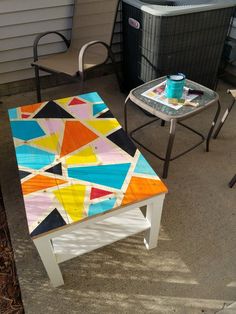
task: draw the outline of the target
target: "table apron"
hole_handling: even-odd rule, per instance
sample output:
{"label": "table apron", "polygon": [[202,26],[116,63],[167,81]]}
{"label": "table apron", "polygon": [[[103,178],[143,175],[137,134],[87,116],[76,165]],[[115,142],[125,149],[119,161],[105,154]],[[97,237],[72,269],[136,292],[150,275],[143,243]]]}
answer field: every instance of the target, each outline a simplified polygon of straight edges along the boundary
{"label": "table apron", "polygon": [[90,225],[97,222],[104,220],[107,218],[120,214],[133,209],[142,207],[151,204],[155,202],[160,202],[160,200],[164,201],[165,194],[161,194],[156,196],[131,204],[130,205],[121,207],[117,209],[108,211],[100,215],[95,216],[91,218],[86,219],[79,223],[74,223],[60,229],[40,235],[40,236],[31,238],[33,241],[42,238],[50,240],[55,237],[62,235],[77,229],[80,228],[85,228]]}

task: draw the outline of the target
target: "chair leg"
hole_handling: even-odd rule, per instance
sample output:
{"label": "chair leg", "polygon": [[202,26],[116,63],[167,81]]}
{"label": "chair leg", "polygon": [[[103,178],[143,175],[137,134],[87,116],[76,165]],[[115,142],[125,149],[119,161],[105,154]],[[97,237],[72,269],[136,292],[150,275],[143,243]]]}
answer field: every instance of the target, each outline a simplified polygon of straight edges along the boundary
{"label": "chair leg", "polygon": [[79,81],[79,93],[83,93],[84,91],[84,86],[85,76],[84,72],[80,72]]}
{"label": "chair leg", "polygon": [[124,87],[122,83],[122,80],[119,73],[116,62],[115,61],[114,55],[111,50],[110,48],[108,51],[109,58],[111,59],[112,65],[114,69],[115,73],[118,83],[120,91],[122,92],[124,91]]}
{"label": "chair leg", "polygon": [[41,102],[41,91],[40,82],[39,71],[39,67],[35,65],[34,64],[35,74],[36,85],[37,97],[37,101],[40,102]]}
{"label": "chair leg", "polygon": [[227,108],[218,126],[214,135],[213,134],[213,139],[216,139],[221,129],[227,118],[229,114],[232,109],[235,102],[235,99],[234,99],[230,106]]}
{"label": "chair leg", "polygon": [[236,173],[234,176],[229,183],[230,184],[228,184],[231,189],[235,184],[236,182]]}
{"label": "chair leg", "polygon": [[212,124],[207,136],[206,143],[206,152],[209,152],[209,148],[210,140],[216,124],[218,118],[220,113],[221,108],[220,101],[218,101],[217,106],[217,110],[214,117]]}

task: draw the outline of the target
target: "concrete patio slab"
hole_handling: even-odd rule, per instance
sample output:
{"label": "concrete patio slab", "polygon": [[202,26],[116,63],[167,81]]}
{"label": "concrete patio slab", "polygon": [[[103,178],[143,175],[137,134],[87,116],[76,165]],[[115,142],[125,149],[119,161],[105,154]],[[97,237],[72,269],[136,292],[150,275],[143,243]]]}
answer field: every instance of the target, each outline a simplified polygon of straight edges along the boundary
{"label": "concrete patio slab", "polygon": [[[146,251],[140,234],[64,263],[61,266],[65,279],[65,285],[56,289],[51,286],[38,254],[28,234],[24,209],[20,188],[7,113],[7,109],[36,102],[35,92],[30,92],[13,96],[3,97],[0,112],[1,183],[13,246],[15,251],[16,264],[26,313],[40,314],[51,313],[63,314],[86,313],[153,313],[198,314],[203,313],[212,314],[222,309],[224,304],[230,304],[236,300],[236,252],[235,248],[236,234],[236,188],[230,189],[227,184],[236,170],[236,110],[233,109],[217,140],[211,140],[210,152],[206,154],[204,144],[178,160],[171,162],[168,179],[164,181],[170,190],[166,198],[158,247],[151,251]],[[98,91],[120,123],[123,124],[123,107],[125,95],[120,93],[115,79],[112,75],[86,81],[85,91]],[[164,150],[168,128],[152,125],[148,131],[140,132],[139,137],[158,151]],[[79,94],[78,85],[74,83],[42,91],[43,99],[54,99]],[[185,122],[206,133],[214,113],[214,107]],[[191,145],[195,140],[194,135],[189,134],[180,127],[177,133],[175,150],[179,151],[186,145]],[[150,119],[133,106],[129,110],[130,128]],[[221,82],[218,88],[221,98],[223,108],[227,107],[230,97],[225,90],[233,87]],[[163,163],[145,151],[140,149],[157,173],[161,173]]]}

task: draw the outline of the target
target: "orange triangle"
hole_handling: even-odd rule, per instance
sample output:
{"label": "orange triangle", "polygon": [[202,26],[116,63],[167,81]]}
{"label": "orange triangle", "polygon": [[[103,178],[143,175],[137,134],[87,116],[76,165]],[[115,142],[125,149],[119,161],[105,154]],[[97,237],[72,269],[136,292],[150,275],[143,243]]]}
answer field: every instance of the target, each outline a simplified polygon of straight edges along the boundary
{"label": "orange triangle", "polygon": [[32,178],[22,183],[22,190],[24,195],[26,195],[35,192],[39,190],[45,189],[62,184],[67,183],[67,181],[55,178],[45,176],[41,175],[37,175]]}
{"label": "orange triangle", "polygon": [[21,112],[32,113],[36,111],[41,105],[43,103],[35,103],[37,104],[28,105],[21,107]]}
{"label": "orange triangle", "polygon": [[98,136],[93,132],[81,123],[78,121],[66,121],[65,126],[64,136],[61,150],[61,154],[60,157],[62,157],[72,152],[89,143],[97,138]]}
{"label": "orange triangle", "polygon": [[128,187],[125,193],[125,195],[123,199],[122,204],[123,205],[135,202],[163,193],[167,193],[168,191],[166,187],[161,180],[150,179],[146,178],[136,177],[132,177]]}

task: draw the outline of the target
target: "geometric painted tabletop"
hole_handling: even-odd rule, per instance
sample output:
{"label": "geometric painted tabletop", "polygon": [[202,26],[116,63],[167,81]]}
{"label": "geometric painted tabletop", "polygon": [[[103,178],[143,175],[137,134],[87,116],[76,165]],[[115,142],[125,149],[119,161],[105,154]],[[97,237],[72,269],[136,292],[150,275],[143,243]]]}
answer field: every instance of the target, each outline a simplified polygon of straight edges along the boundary
{"label": "geometric painted tabletop", "polygon": [[34,237],[39,236],[46,232],[51,232],[58,228],[65,227],[72,223],[80,222],[93,216],[115,208],[140,201],[162,193],[166,193],[167,189],[143,156],[128,137],[101,98],[96,92],[10,109],[9,114],[23,196],[30,235]]}

